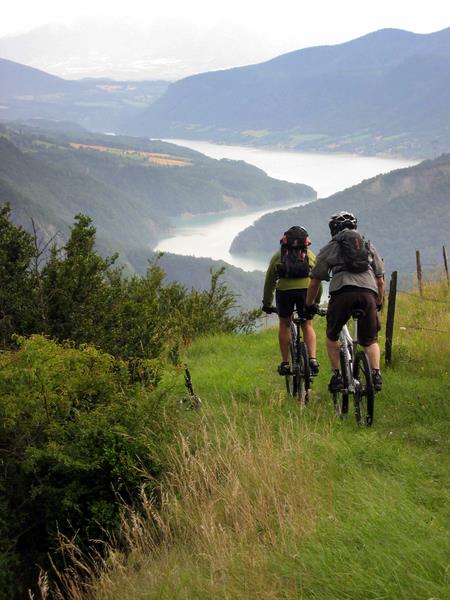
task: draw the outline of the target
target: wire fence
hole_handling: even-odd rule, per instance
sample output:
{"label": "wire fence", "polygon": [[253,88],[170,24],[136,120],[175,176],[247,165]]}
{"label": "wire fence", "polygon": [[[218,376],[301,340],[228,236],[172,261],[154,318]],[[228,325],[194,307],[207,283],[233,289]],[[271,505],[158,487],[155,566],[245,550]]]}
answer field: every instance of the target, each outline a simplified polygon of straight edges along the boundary
{"label": "wire fence", "polygon": [[398,293],[404,294],[409,296],[414,297],[421,301],[427,301],[439,303],[450,304],[450,301],[446,300],[439,299],[426,297],[425,296],[421,296],[418,294],[406,291],[407,290],[398,290]]}
{"label": "wire fence", "polygon": [[[432,303],[439,305],[450,305],[450,300],[440,298],[428,297],[424,294],[425,288],[424,283],[420,251],[416,249],[416,265],[418,289],[419,293],[397,289],[397,271],[392,272],[390,281],[389,290],[388,307],[386,320],[385,345],[385,366],[391,365],[394,332],[394,322],[396,311],[396,298],[397,294],[402,294],[421,302]],[[407,332],[410,331],[423,331],[450,336],[450,331],[417,325],[405,324],[398,325],[398,330]],[[450,281],[448,261],[446,248],[443,245],[442,249],[445,274],[448,286],[450,287]],[[401,320],[402,315],[399,315]]]}
{"label": "wire fence", "polygon": [[398,326],[401,331],[409,330],[426,331],[430,332],[437,333],[445,334],[450,336],[450,331],[448,331],[436,329],[424,327],[415,326],[411,325],[406,325],[402,326]]}

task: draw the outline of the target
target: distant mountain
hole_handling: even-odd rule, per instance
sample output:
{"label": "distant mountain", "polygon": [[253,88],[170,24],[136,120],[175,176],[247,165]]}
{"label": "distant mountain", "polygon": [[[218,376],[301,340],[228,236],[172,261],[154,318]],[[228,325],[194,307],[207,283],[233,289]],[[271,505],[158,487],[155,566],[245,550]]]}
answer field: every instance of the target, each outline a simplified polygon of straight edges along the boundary
{"label": "distant mountain", "polygon": [[185,22],[174,9],[170,18],[162,20],[154,13],[150,22],[132,22],[107,16],[99,22],[89,18],[69,26],[50,24],[16,35],[0,37],[0,56],[44,70],[66,78],[99,77],[120,80],[175,80],[192,74],[239,65],[260,62],[294,47],[291,40],[280,41],[242,20],[241,24],[222,23],[208,26],[200,22]]}
{"label": "distant mountain", "polygon": [[[14,220],[29,230],[32,218],[47,238],[59,231],[62,238],[66,238],[75,215],[81,212],[92,217],[97,230],[98,247],[102,254],[120,253],[120,262],[132,270],[141,271],[146,269],[157,241],[169,233],[173,222],[185,214],[221,213],[233,209],[238,211],[247,208],[274,207],[278,205],[313,200],[317,195],[309,186],[278,181],[269,177],[261,170],[242,161],[215,160],[191,150],[163,142],[152,142],[141,139],[77,132],[45,131],[16,124],[15,128],[0,126],[0,205],[8,201],[12,207]],[[191,286],[200,279],[208,286],[210,266],[221,267],[217,262],[203,261],[200,265],[192,258],[165,258],[169,278],[174,278],[174,271],[178,269],[177,279]],[[246,289],[244,272],[238,269],[232,272],[242,282],[238,289]]]}
{"label": "distant mountain", "polygon": [[62,78],[51,75],[43,71],[4,59],[0,59],[0,78],[1,82],[0,97],[5,98],[33,94],[51,94],[57,92],[62,92],[69,91],[71,87],[71,82],[66,81]]}
{"label": "distant mountain", "polygon": [[154,100],[165,92],[169,84],[164,81],[123,82],[103,79],[66,80],[49,74],[37,69],[5,59],[0,59],[0,120],[4,121],[38,119],[57,121],[71,121],[91,130],[107,132],[121,130],[126,122],[142,109],[149,107]]}
{"label": "distant mountain", "polygon": [[433,160],[425,161],[413,167],[396,170],[384,175],[380,175],[333,195],[302,207],[276,212],[263,216],[252,226],[239,233],[232,243],[231,252],[236,254],[251,253],[262,253],[269,257],[275,250],[281,234],[293,224],[303,225],[310,234],[313,250],[317,252],[329,239],[328,221],[332,214],[341,210],[350,210],[357,216],[360,229],[376,246],[384,257],[387,271],[398,269],[404,274],[415,272],[415,250],[420,250],[424,264],[430,273],[436,265],[442,265],[442,245],[450,246],[450,153]]}
{"label": "distant mountain", "polygon": [[186,78],[172,84],[164,95],[138,117],[134,124],[135,129],[153,136],[205,139],[223,142],[235,142],[259,145],[275,145],[304,150],[346,151],[366,153],[392,153],[416,157],[435,156],[450,149],[450,28],[427,35],[392,29],[381,30],[343,44],[309,48],[289,53],[264,63],[251,66],[206,73]]}

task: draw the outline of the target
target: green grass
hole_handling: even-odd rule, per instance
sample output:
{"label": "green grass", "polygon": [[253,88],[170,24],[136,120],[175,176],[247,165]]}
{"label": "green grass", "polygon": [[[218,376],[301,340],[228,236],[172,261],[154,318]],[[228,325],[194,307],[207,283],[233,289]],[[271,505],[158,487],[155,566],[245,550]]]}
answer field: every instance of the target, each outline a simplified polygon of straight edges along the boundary
{"label": "green grass", "polygon": [[[275,368],[279,360],[275,329],[248,336],[221,336],[197,341],[185,354],[195,388],[204,403],[200,412],[186,412],[179,447],[173,449],[172,471],[165,482],[162,508],[158,510],[147,500],[147,518],[128,517],[123,522],[132,551],[128,557],[112,553],[108,570],[95,581],[93,597],[109,599],[211,599],[217,599],[412,600],[445,599],[450,597],[449,546],[450,499],[449,478],[449,390],[448,338],[441,344],[430,331],[406,337],[400,328],[405,318],[432,327],[448,328],[448,311],[444,302],[426,310],[413,298],[400,297],[392,368],[383,370],[384,389],[376,398],[374,426],[369,429],[358,428],[351,414],[344,421],[335,417],[327,388],[328,365],[324,352],[324,322],[317,320],[321,373],[314,385],[314,394],[309,406],[303,410],[287,395]],[[164,384],[170,392],[168,406],[184,393],[182,378]],[[449,291],[445,287],[431,292],[445,299]]]}

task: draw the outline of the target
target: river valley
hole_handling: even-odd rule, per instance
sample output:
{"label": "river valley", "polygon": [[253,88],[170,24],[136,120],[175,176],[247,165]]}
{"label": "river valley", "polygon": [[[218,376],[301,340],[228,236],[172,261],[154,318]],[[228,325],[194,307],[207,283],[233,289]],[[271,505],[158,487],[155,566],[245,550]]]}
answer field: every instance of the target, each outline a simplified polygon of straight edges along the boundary
{"label": "river valley", "polygon": [[[414,165],[419,161],[393,158],[369,157],[346,154],[318,154],[287,151],[266,150],[240,146],[220,145],[202,141],[170,139],[166,141],[190,148],[216,159],[226,158],[236,160],[243,160],[260,168],[272,177],[295,183],[302,183],[312,186],[317,192],[319,197],[325,197],[379,174]],[[220,259],[248,271],[255,270],[266,270],[266,257],[230,255],[229,248],[234,237],[260,217],[274,209],[266,208],[256,211],[229,213],[225,216],[200,216],[186,218],[180,221],[173,235],[160,241],[155,250],[179,254]],[[290,207],[291,205],[279,206],[277,210]]]}

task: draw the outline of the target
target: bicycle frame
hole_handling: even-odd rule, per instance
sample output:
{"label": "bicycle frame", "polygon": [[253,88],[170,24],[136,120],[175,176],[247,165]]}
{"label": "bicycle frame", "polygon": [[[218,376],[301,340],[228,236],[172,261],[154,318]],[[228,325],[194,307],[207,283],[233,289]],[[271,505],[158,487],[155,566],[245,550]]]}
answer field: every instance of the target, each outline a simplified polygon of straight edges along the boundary
{"label": "bicycle frame", "polygon": [[302,320],[299,316],[295,317],[294,314],[291,321],[291,341],[298,354],[298,349],[299,345],[302,340],[301,324]]}
{"label": "bicycle frame", "polygon": [[340,367],[341,373],[344,383],[344,389],[333,393],[333,400],[338,413],[341,417],[348,412],[348,407],[349,393],[353,396],[355,412],[355,417],[358,425],[365,425],[369,426],[373,423],[374,401],[374,391],[372,381],[370,363],[365,351],[358,349],[358,320],[359,314],[355,313],[353,316],[353,336],[351,335],[347,324],[343,326],[339,336],[340,348]]}
{"label": "bicycle frame", "polygon": [[[289,372],[285,376],[287,393],[298,398],[302,405],[307,404],[313,378],[310,368],[309,360],[308,349],[302,335],[301,327],[302,323],[307,321],[307,319],[299,316],[297,309],[295,309],[291,321],[291,336],[290,347],[291,367]],[[277,307],[272,307],[265,312],[272,313],[278,313]],[[322,309],[316,313],[325,316],[326,310]]]}
{"label": "bicycle frame", "polygon": [[311,384],[311,375],[309,367],[309,359],[306,345],[302,337],[301,325],[306,319],[301,318],[295,310],[291,322],[291,374],[286,377],[286,386],[288,393],[294,396],[298,396],[299,401],[303,404],[307,404],[309,397],[309,391]]}
{"label": "bicycle frame", "polygon": [[351,335],[347,324],[344,325],[340,333],[339,340],[341,349],[343,354],[345,373],[343,373],[344,381],[348,382],[347,388],[347,392],[351,393],[355,393],[356,389],[356,383],[353,376],[353,366],[354,358],[357,348],[357,320],[354,320],[354,336]]}

